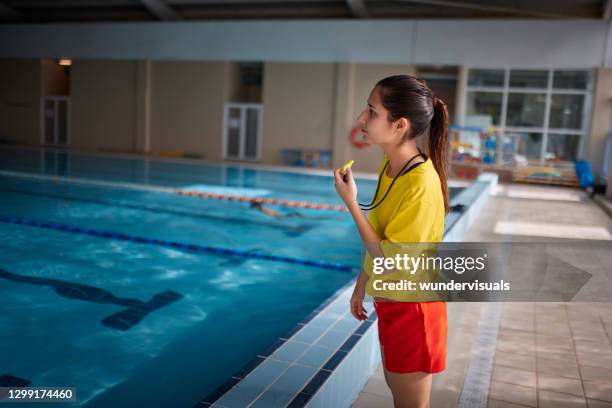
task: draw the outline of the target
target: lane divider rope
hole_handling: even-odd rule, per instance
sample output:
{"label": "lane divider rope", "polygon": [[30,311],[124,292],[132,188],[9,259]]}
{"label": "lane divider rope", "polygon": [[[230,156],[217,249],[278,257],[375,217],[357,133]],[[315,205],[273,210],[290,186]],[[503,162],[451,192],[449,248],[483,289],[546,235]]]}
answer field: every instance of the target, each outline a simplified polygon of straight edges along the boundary
{"label": "lane divider rope", "polygon": [[175,193],[179,195],[194,196],[194,197],[214,199],[228,201],[236,201],[256,203],[262,203],[281,206],[285,207],[317,209],[348,212],[347,208],[343,205],[325,204],[311,202],[270,198],[264,197],[255,197],[235,195],[183,190],[176,190]]}
{"label": "lane divider rope", "polygon": [[129,189],[141,191],[149,191],[201,198],[206,199],[212,199],[226,201],[233,201],[266,204],[295,208],[304,208],[345,212],[349,211],[344,205],[319,203],[315,202],[259,197],[245,196],[230,194],[224,194],[178,189],[159,186],[142,185],[134,183],[93,180],[68,176],[57,176],[30,174],[10,171],[0,171],[0,175],[14,177],[29,178],[43,180],[59,181],[80,184],[94,185],[107,187]]}
{"label": "lane divider rope", "polygon": [[327,261],[275,255],[206,245],[193,244],[177,241],[155,239],[102,230],[83,228],[70,225],[51,222],[47,222],[8,216],[0,216],[0,222],[7,224],[16,224],[61,231],[132,242],[162,246],[194,252],[203,253],[210,253],[218,255],[224,255],[266,260],[317,267],[325,269],[336,270],[351,272],[357,269],[351,265]]}

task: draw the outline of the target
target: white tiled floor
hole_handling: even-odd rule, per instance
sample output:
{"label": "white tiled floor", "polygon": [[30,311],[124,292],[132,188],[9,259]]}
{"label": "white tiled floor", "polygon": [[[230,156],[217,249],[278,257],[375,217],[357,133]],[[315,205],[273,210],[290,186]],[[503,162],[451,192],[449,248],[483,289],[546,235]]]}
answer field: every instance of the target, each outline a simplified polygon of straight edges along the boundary
{"label": "white tiled floor", "polygon": [[542,237],[578,239],[611,240],[612,236],[607,228],[598,226],[580,226],[564,224],[547,223],[539,222],[528,222],[498,221],[495,225],[494,232],[501,235],[518,235]]}

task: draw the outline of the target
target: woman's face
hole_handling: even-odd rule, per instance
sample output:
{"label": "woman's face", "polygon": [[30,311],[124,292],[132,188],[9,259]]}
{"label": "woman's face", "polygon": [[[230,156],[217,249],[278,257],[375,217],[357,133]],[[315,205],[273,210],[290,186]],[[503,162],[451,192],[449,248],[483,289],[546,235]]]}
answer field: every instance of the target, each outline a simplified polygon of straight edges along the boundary
{"label": "woman's face", "polygon": [[364,140],[372,144],[379,144],[396,143],[400,141],[402,137],[406,132],[408,124],[407,119],[401,118],[394,122],[389,122],[388,117],[388,111],[382,106],[378,90],[376,86],[371,92],[366,102],[366,107],[360,114],[358,118],[358,123],[362,130],[364,136]]}

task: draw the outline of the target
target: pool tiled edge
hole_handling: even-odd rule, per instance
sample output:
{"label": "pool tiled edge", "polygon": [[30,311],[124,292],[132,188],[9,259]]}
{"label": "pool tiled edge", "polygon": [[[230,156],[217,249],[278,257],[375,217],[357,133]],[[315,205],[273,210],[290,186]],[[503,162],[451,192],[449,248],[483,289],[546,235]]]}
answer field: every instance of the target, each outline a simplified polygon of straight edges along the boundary
{"label": "pool tiled edge", "polygon": [[348,304],[356,279],[352,280],[337,291],[287,333],[280,337],[269,347],[259,354],[225,382],[195,406],[200,407],[211,407],[226,408],[251,406],[256,407],[302,407],[318,390],[373,324],[377,317],[373,309],[367,321],[359,322],[353,318],[349,311]]}
{"label": "pool tiled edge", "polygon": [[[350,314],[348,305],[355,281],[355,278],[337,291],[291,330],[277,340],[266,350],[259,354],[208,396],[198,403],[196,407],[232,408],[321,407],[349,407],[380,363],[380,355],[375,311],[371,302],[366,302],[365,308],[371,313],[367,321],[359,322]],[[466,207],[460,212],[449,214],[443,241],[461,241],[466,231],[496,187],[498,178],[493,174],[485,173],[453,200],[452,204],[462,204]]]}

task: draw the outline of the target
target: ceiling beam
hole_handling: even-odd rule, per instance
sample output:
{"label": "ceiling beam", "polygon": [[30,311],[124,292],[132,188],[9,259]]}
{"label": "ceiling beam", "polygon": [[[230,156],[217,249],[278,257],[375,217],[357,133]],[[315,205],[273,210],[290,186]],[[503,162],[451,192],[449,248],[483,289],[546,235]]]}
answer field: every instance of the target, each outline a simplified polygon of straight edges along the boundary
{"label": "ceiling beam", "polygon": [[177,12],[173,9],[163,0],[141,0],[141,2],[150,13],[157,18],[161,20],[180,20],[181,18]]}
{"label": "ceiling beam", "polygon": [[369,15],[366,4],[365,5],[365,0],[346,0],[348,6],[353,16],[359,18],[367,18],[370,16]]}
{"label": "ceiling beam", "polygon": [[8,6],[2,2],[0,2],[0,20],[12,20],[21,19],[24,17],[19,12]]}
{"label": "ceiling beam", "polygon": [[457,8],[468,9],[480,11],[484,11],[506,13],[544,18],[566,18],[569,16],[557,14],[523,9],[497,6],[493,6],[485,4],[464,2],[447,0],[400,0],[409,3],[421,4]]}
{"label": "ceiling beam", "polygon": [[[55,0],[51,1],[47,0],[19,0],[19,9],[44,8],[53,8],[88,7],[124,7],[127,5],[132,5],[128,2],[126,5],[126,0]],[[14,0],[12,4],[16,3]]]}

